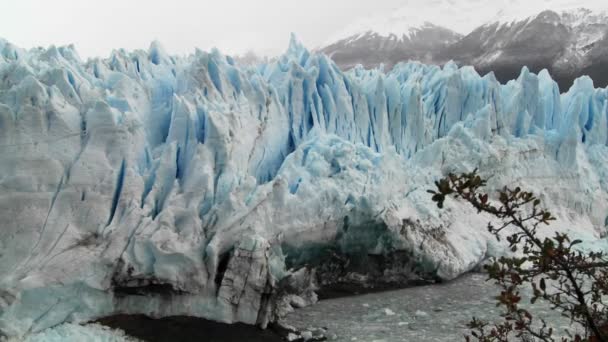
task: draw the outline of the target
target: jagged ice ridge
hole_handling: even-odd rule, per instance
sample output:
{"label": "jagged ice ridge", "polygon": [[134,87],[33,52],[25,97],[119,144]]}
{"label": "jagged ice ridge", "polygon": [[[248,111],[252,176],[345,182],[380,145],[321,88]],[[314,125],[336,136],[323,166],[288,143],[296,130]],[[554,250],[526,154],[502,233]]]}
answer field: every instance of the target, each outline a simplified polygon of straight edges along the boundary
{"label": "jagged ice ridge", "polygon": [[293,38],[288,51],[278,61],[243,69],[217,51],[196,53],[184,59],[170,56],[155,42],[148,51],[116,51],[107,59],[81,61],[72,47],[24,50],[0,40],[0,331],[7,336],[21,336],[67,322],[82,322],[117,313],[140,313],[153,316],[192,315],[220,321],[266,325],[290,307],[314,302],[314,273],[307,265],[323,265],[328,250],[358,261],[378,255],[393,259],[383,274],[400,279],[424,275],[449,280],[504,252],[506,247],[484,231],[488,218],[453,200],[440,212],[426,192],[442,174],[477,169],[490,178],[490,187],[518,184],[536,191],[560,220],[545,232],[558,229],[586,239],[588,248],[603,248],[606,234],[608,154],[608,91],[594,88],[591,78],[583,77],[564,95],[546,71],[535,75],[524,69],[519,78],[503,86],[490,74],[480,77],[471,66],[460,68],[451,63],[441,67],[413,63],[399,64],[390,72],[356,69],[344,74],[327,57],[310,53]]}

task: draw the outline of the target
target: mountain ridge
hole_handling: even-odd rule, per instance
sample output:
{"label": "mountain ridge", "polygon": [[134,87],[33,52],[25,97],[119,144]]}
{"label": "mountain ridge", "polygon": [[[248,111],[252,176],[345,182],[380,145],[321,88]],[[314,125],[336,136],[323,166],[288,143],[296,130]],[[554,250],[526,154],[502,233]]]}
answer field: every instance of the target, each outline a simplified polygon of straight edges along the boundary
{"label": "mountain ridge", "polygon": [[608,63],[608,34],[608,12],[600,9],[593,10],[579,7],[569,10],[565,9],[545,10],[526,17],[516,10],[494,16],[493,21],[484,23],[468,33],[460,36],[453,30],[452,39],[442,40],[431,34],[434,25],[422,26],[417,33],[426,44],[411,44],[410,40],[394,40],[370,31],[359,37],[355,36],[323,47],[318,50],[331,56],[341,68],[348,69],[358,64],[368,68],[382,65],[391,68],[398,63],[410,60],[418,60],[424,63],[443,65],[452,59],[460,65],[472,65],[482,74],[493,71],[501,82],[505,82],[516,77],[525,65],[536,73],[546,68],[554,75],[561,89],[568,89],[577,77],[589,74],[599,86],[608,86],[608,77],[604,71]]}

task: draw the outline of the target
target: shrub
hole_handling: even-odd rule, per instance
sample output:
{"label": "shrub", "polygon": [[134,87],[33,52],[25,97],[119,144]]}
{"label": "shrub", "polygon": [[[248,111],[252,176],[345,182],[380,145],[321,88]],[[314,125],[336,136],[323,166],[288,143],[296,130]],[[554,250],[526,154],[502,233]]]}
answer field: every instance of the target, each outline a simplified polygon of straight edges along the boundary
{"label": "shrub", "polygon": [[[608,342],[608,312],[604,302],[608,293],[608,261],[603,253],[590,252],[585,253],[575,247],[583,241],[571,239],[567,234],[557,233],[552,237],[540,238],[537,233],[541,226],[548,225],[555,219],[549,211],[542,209],[541,200],[532,193],[518,188],[512,189],[505,187],[497,193],[495,200],[482,190],[487,182],[474,172],[457,175],[451,174],[436,183],[437,191],[429,190],[438,206],[442,208],[447,197],[459,198],[470,204],[480,212],[487,213],[498,219],[499,225],[488,224],[488,230],[499,240],[505,237],[513,256],[502,257],[485,266],[489,279],[498,285],[500,293],[497,297],[497,305],[505,309],[498,323],[489,323],[474,318],[468,325],[471,334],[465,337],[467,341],[496,342],[519,341],[541,341]],[[531,289],[531,305],[539,300],[547,302],[555,310],[583,328],[583,333],[566,332],[566,337],[555,337],[555,329],[546,322],[521,306],[522,299],[521,290],[527,286]]]}

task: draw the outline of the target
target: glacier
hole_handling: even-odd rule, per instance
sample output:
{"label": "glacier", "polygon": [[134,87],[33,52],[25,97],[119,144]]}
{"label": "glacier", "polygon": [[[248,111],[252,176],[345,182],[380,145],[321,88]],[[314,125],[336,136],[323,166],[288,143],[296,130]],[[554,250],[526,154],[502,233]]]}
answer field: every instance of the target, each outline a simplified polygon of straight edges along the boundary
{"label": "glacier", "polygon": [[155,316],[188,315],[229,323],[236,322],[265,326],[288,311],[315,302],[317,289],[340,279],[409,279],[450,280],[476,268],[486,259],[506,253],[505,246],[484,230],[489,218],[454,200],[439,212],[426,191],[444,174],[478,168],[493,188],[517,184],[537,192],[559,220],[543,232],[563,231],[588,241],[587,248],[606,249],[608,214],[608,89],[595,89],[591,79],[583,76],[564,94],[545,70],[537,75],[524,68],[517,79],[501,85],[492,74],[481,76],[471,67],[429,66],[414,62],[402,63],[390,71],[356,69],[343,73],[327,56],[311,53],[292,36],[288,51],[278,59],[261,65],[243,66],[216,50],[179,57],[171,56],[155,41],[147,51],[115,50],[108,59],[81,60],[73,46],[24,50],[0,39],[0,336],[19,337],[66,323],[87,322],[117,313]]}

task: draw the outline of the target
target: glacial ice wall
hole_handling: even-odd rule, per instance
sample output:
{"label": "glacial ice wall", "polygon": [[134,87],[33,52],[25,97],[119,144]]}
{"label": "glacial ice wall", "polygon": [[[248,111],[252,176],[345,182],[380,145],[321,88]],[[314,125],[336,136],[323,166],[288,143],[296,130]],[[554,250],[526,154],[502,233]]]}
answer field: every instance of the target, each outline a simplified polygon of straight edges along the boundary
{"label": "glacial ice wall", "polygon": [[519,78],[503,86],[490,74],[482,77],[472,68],[448,64],[442,67],[411,63],[399,64],[391,71],[355,69],[343,74],[327,56],[310,53],[293,38],[287,52],[273,63],[245,68],[217,51],[197,51],[189,57],[171,57],[155,42],[148,51],[114,51],[110,58],[81,61],[72,47],[24,50],[0,40],[0,333],[16,337],[67,322],[82,322],[117,313],[141,313],[153,316],[193,315],[215,320],[265,325],[276,317],[277,301],[297,306],[314,300],[311,283],[303,275],[314,265],[322,264],[330,252],[360,260],[380,256],[395,263],[382,274],[399,279],[422,274],[448,280],[472,269],[489,256],[501,255],[505,248],[484,231],[488,218],[455,201],[439,212],[425,191],[446,172],[480,169],[494,187],[517,183],[537,191],[560,219],[551,229],[566,230],[601,246],[608,214],[608,90],[594,88],[591,78],[582,77],[563,95],[545,70],[536,76],[524,68]]}

